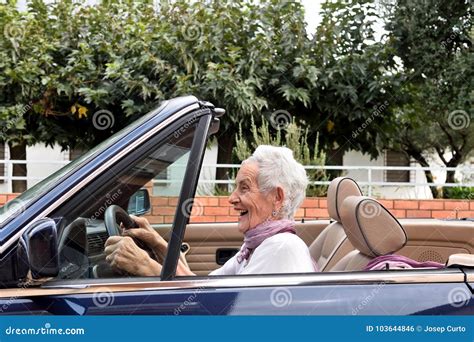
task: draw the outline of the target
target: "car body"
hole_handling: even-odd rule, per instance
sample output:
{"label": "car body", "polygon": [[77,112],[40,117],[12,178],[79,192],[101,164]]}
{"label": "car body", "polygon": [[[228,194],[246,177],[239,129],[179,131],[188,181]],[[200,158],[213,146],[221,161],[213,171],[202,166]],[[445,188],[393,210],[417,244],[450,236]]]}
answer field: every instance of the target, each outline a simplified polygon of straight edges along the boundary
{"label": "car body", "polygon": [[[474,270],[466,265],[456,265],[442,269],[421,269],[390,271],[329,272],[298,274],[219,276],[207,276],[203,268],[197,269],[199,277],[175,277],[175,270],[183,243],[187,240],[194,251],[194,244],[210,243],[214,248],[192,258],[190,265],[195,268],[200,257],[215,267],[227,259],[218,260],[226,250],[234,251],[242,241],[235,224],[189,224],[189,217],[207,141],[217,130],[223,111],[191,95],[163,102],[159,107],[53,175],[5,206],[0,218],[0,312],[4,314],[62,314],[82,315],[105,314],[222,315],[442,315],[474,314],[474,303],[472,289],[474,285]],[[104,236],[104,213],[113,203],[125,208],[133,195],[171,167],[178,176],[174,190],[176,210],[170,222],[156,225],[156,229],[169,238],[169,247],[161,277],[96,276],[95,271],[104,258],[102,251],[97,251],[92,243]],[[474,232],[473,222],[434,222],[441,230],[431,227],[432,221],[426,221],[406,222],[408,231],[437,231],[436,236],[453,233],[450,240],[452,251],[461,250],[472,254],[474,250],[472,239],[463,242],[456,232]],[[328,224],[327,220],[299,223],[298,234],[309,234],[309,242]],[[32,277],[35,262],[42,259],[38,253],[51,256],[36,269],[36,277]],[[45,240],[35,240],[31,237],[41,229],[50,233]],[[175,166],[183,166],[184,172],[177,172]],[[436,240],[427,238],[420,246]],[[448,248],[441,243],[440,250]]]}

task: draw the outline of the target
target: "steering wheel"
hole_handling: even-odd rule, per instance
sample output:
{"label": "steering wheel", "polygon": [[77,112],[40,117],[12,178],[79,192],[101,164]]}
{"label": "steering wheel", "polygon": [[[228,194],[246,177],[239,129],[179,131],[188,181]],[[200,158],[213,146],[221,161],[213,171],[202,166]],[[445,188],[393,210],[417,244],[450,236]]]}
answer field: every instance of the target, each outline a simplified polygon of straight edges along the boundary
{"label": "steering wheel", "polygon": [[[136,223],[124,209],[116,205],[111,205],[106,210],[104,214],[104,224],[109,236],[118,236],[122,235],[122,229],[120,226],[121,223],[124,229],[131,229],[139,227]],[[118,272],[112,270],[109,264],[104,262],[96,266],[98,266],[94,272],[98,278],[105,277],[110,277],[117,276]],[[156,261],[160,261],[152,249],[142,241],[134,238],[134,241],[138,247],[146,251],[151,258]],[[138,259],[137,262],[141,262]]]}
{"label": "steering wheel", "polygon": [[117,205],[110,205],[106,210],[104,216],[104,224],[109,236],[118,236],[122,235],[122,229],[119,227],[121,222],[124,228],[125,229],[135,228],[139,226],[135,222],[129,215],[126,211]]}

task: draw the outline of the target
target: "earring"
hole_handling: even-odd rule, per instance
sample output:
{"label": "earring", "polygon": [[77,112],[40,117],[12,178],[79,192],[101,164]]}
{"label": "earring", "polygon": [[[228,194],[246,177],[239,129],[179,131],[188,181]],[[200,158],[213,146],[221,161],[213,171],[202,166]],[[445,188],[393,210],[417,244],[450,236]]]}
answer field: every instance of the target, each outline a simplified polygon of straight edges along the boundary
{"label": "earring", "polygon": [[275,217],[278,215],[278,212],[275,210],[272,211],[272,216]]}

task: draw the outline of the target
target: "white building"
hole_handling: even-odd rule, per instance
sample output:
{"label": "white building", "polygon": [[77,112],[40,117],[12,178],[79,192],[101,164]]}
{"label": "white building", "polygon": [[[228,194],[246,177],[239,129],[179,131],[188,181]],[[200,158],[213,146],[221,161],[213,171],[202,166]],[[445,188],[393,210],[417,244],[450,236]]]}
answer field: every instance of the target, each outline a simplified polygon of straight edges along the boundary
{"label": "white building", "polygon": [[[344,153],[342,160],[343,167],[350,167],[342,173],[353,178],[361,184],[365,194],[381,198],[408,198],[427,199],[432,198],[429,187],[425,185],[415,185],[426,183],[426,178],[423,170],[385,170],[386,166],[403,166],[420,167],[416,162],[407,160],[403,155],[393,152],[384,152],[377,159],[371,160],[370,156],[354,151]],[[27,148],[27,184],[28,188],[53,173],[71,160],[77,157],[77,153],[62,151],[60,147],[50,148],[41,143]],[[212,195],[215,186],[213,182],[216,177],[217,145],[206,149],[206,152],[197,192],[201,195]],[[174,170],[169,172],[161,179],[156,180],[154,186],[154,195],[175,195],[180,191],[174,188],[180,185],[171,181],[175,178],[181,179],[185,168],[176,163]],[[463,183],[473,183],[474,169],[474,157],[456,172],[457,179]],[[444,183],[447,172],[440,170],[433,170],[436,183]],[[11,182],[3,181],[0,185],[0,193],[11,193]],[[433,164],[442,167],[442,162],[433,157]],[[386,182],[396,182],[395,186],[380,184]],[[8,147],[5,151],[5,159],[9,159]],[[229,180],[235,174],[236,168],[233,173],[229,172]],[[4,167],[3,172],[6,177],[9,171]],[[370,191],[367,182],[372,184]]]}

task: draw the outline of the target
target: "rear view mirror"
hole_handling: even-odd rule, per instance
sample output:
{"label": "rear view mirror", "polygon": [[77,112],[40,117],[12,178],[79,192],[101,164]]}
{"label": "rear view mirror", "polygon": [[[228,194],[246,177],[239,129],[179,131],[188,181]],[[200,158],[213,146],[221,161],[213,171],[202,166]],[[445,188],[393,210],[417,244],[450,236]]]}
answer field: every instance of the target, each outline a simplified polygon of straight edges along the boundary
{"label": "rear view mirror", "polygon": [[27,270],[31,271],[31,275],[33,279],[37,279],[47,277],[56,277],[59,272],[59,266],[58,245],[57,230],[55,221],[46,217],[34,223],[22,236],[19,241],[18,252],[18,258],[23,272],[22,276],[26,276]]}
{"label": "rear view mirror", "polygon": [[143,215],[149,212],[151,208],[150,201],[150,197],[147,189],[140,189],[130,197],[127,210],[128,214],[132,215],[139,216]]}

